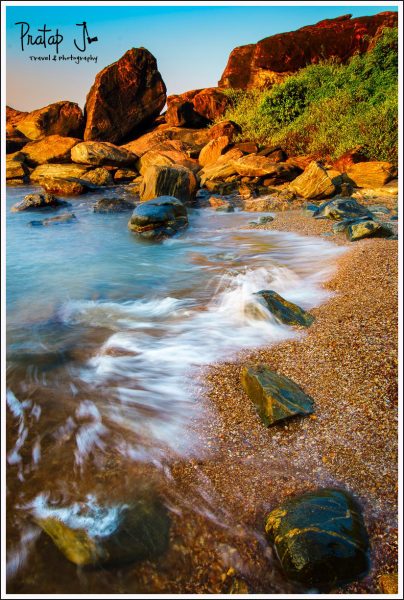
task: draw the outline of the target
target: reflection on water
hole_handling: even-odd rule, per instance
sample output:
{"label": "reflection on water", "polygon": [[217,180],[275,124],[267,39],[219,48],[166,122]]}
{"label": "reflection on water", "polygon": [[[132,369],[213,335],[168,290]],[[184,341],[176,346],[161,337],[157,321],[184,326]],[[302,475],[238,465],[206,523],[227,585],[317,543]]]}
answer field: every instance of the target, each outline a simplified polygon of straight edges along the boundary
{"label": "reflection on water", "polygon": [[[220,214],[206,209],[190,211],[190,227],[182,236],[157,245],[139,242],[127,229],[128,214],[94,214],[91,207],[99,194],[93,193],[71,202],[78,221],[47,228],[28,227],[32,214],[8,212],[7,327],[8,357],[8,524],[10,581],[30,577],[29,557],[37,546],[38,529],[33,527],[31,507],[49,495],[59,511],[90,495],[104,501],[123,500],[139,476],[152,478],[157,471],[169,487],[169,462],[207,456],[210,446],[190,432],[189,425],[207,417],[209,411],[196,379],[198,368],[218,360],[228,360],[240,350],[269,344],[301,334],[277,322],[253,294],[261,289],[273,289],[307,310],[327,298],[320,284],[328,276],[336,254],[341,250],[324,241],[285,233],[244,229],[250,215],[243,213]],[[19,188],[8,190],[9,207],[32,188]],[[35,571],[40,574],[47,570],[40,552],[36,552]],[[214,521],[216,508],[211,506],[203,514]],[[78,593],[82,587],[78,578],[72,589]],[[49,590],[66,591],[52,582]],[[73,567],[62,561],[68,575]],[[203,498],[205,482],[197,492]],[[133,583],[125,591],[133,592],[137,586]],[[172,511],[181,510],[172,503]]]}

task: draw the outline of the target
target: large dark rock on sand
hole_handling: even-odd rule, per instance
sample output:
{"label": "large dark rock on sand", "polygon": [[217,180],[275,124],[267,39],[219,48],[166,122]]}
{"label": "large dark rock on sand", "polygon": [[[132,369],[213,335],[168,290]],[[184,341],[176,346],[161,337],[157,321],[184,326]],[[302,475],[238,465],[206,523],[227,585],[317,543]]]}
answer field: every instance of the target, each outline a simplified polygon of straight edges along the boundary
{"label": "large dark rock on sand", "polygon": [[117,213],[129,211],[134,209],[134,203],[128,201],[121,198],[100,198],[94,205],[93,212],[102,213]]}
{"label": "large dark rock on sand", "polygon": [[71,161],[71,149],[81,141],[77,138],[68,137],[57,135],[51,135],[40,139],[40,140],[31,141],[24,146],[22,153],[26,158],[26,162],[30,165],[36,166],[41,164],[52,163],[66,163]]}
{"label": "large dark rock on sand", "polygon": [[[69,561],[80,566],[120,565],[129,562],[156,558],[167,550],[169,543],[170,518],[165,507],[158,498],[140,497],[133,502],[112,507],[95,505],[87,506],[83,509],[78,506],[69,510],[50,510],[49,514],[40,510],[33,514],[35,521],[50,538]],[[73,510],[73,518],[68,518]]]}
{"label": "large dark rock on sand", "polygon": [[303,415],[312,414],[314,407],[314,403],[312,399],[302,391],[300,387],[288,378],[273,371],[263,365],[243,367],[241,374],[241,382],[244,389],[247,394],[256,406],[258,413],[265,425],[269,426],[288,418],[298,415]]}
{"label": "large dark rock on sand", "polygon": [[145,239],[156,241],[172,236],[179,231],[188,226],[188,218],[186,208],[181,201],[176,198],[168,196],[164,196],[140,203],[134,211],[128,224],[129,229]]}
{"label": "large dark rock on sand", "polygon": [[309,587],[324,590],[352,581],[366,574],[369,567],[368,550],[368,537],[359,505],[350,494],[342,490],[325,488],[303,494],[287,500],[269,514],[266,521],[265,530],[269,539],[274,545],[283,570],[289,578],[300,582]]}
{"label": "large dark rock on sand", "polygon": [[82,112],[79,106],[75,103],[67,101],[60,101],[29,113],[20,120],[16,126],[18,130],[31,140],[35,140],[46,136],[55,135],[82,138],[84,121]]}
{"label": "large dark rock on sand", "polygon": [[289,186],[290,191],[301,197],[308,199],[321,199],[329,197],[337,193],[338,189],[342,182],[341,174],[334,170],[328,170],[320,163],[316,161],[312,161],[302,174],[297,177]]}
{"label": "large dark rock on sand", "polygon": [[336,58],[344,62],[357,53],[363,53],[371,49],[384,27],[397,27],[398,19],[398,12],[382,12],[372,16],[366,16],[352,19],[350,14],[332,19],[323,20],[314,25],[305,26],[295,31],[277,34],[263,39],[257,43],[235,48],[230,54],[227,65],[218,84],[220,87],[241,88],[268,87],[283,80],[289,75],[310,64],[314,64],[330,58]]}
{"label": "large dark rock on sand", "polygon": [[393,236],[393,232],[386,226],[380,223],[373,220],[362,220],[349,223],[346,228],[346,233],[347,237],[351,242],[370,237],[389,237]]}
{"label": "large dark rock on sand", "polygon": [[274,291],[272,290],[262,290],[256,293],[263,301],[265,305],[272,314],[283,323],[290,325],[295,325],[305,327],[309,326],[314,322],[314,317],[294,303],[288,301]]}
{"label": "large dark rock on sand", "polygon": [[131,133],[140,128],[159,115],[166,102],[166,87],[158,70],[156,59],[146,48],[131,48],[119,60],[105,68],[97,74],[95,81],[87,96],[85,108],[86,124],[84,135],[85,140],[109,141],[115,143],[122,141]]}
{"label": "large dark rock on sand", "polygon": [[327,218],[332,220],[339,221],[350,219],[358,219],[363,218],[372,219],[373,217],[372,213],[365,207],[357,202],[354,198],[337,197],[320,205],[317,210],[312,213],[315,218]]}
{"label": "large dark rock on sand", "polygon": [[116,146],[108,142],[86,141],[88,142],[82,142],[74,146],[71,151],[71,160],[76,163],[83,164],[89,164],[97,166],[107,165],[114,166],[134,166],[138,158],[135,154],[125,148]]}
{"label": "large dark rock on sand", "polygon": [[66,206],[69,204],[64,201],[57,198],[51,194],[47,193],[44,194],[36,193],[26,195],[23,200],[15,204],[11,209],[12,212],[17,212],[29,210],[48,209],[54,209]]}
{"label": "large dark rock on sand", "polygon": [[177,165],[172,165],[168,166],[151,166],[145,170],[143,181],[140,191],[140,200],[145,201],[162,196],[172,196],[184,202],[190,202],[194,200],[197,189],[197,182],[194,173],[185,167]]}

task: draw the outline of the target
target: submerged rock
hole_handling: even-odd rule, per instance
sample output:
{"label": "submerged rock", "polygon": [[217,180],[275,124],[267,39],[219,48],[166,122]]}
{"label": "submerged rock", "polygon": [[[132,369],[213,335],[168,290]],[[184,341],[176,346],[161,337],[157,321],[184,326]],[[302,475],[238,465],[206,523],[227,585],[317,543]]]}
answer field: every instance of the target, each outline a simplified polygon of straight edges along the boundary
{"label": "submerged rock", "polygon": [[162,196],[139,204],[133,212],[132,216],[128,224],[129,229],[135,233],[146,239],[157,241],[173,235],[188,225],[188,220],[186,208],[181,201],[176,198],[168,196]]}
{"label": "submerged rock", "polygon": [[337,220],[356,219],[365,217],[372,219],[372,213],[365,207],[357,202],[354,198],[337,197],[320,205],[313,215],[316,218],[327,218],[333,220]]}
{"label": "submerged rock", "polygon": [[15,204],[11,209],[12,212],[18,212],[27,210],[48,209],[54,209],[69,205],[69,203],[65,201],[61,200],[57,198],[54,195],[47,193],[44,194],[36,193],[26,195],[23,200]]}
{"label": "submerged rock", "polygon": [[268,426],[299,414],[303,415],[312,414],[314,407],[314,401],[302,391],[300,387],[288,378],[273,371],[263,365],[243,367],[241,374],[241,382],[244,389],[247,394],[256,406],[258,413],[264,424]]}
{"label": "submerged rock", "polygon": [[74,213],[66,213],[53,217],[36,221],[31,221],[29,224],[32,226],[48,226],[58,224],[62,224],[75,222],[77,219]]}
{"label": "submerged rock", "polygon": [[113,213],[129,211],[134,209],[134,203],[125,200],[121,198],[100,198],[94,205],[93,212],[102,213]]}
{"label": "submerged rock", "polygon": [[34,520],[51,539],[68,560],[79,566],[117,565],[129,562],[155,558],[168,550],[170,521],[166,508],[157,497],[140,497],[129,504],[123,504],[112,506],[101,506],[90,496],[85,503],[78,503],[66,508],[56,508],[47,505],[46,500],[41,495],[35,502],[33,510]]}
{"label": "submerged rock", "polygon": [[360,509],[354,498],[345,491],[326,488],[303,494],[286,501],[269,514],[266,521],[265,530],[269,539],[274,545],[282,567],[288,577],[311,587],[328,588],[354,580],[366,574],[369,566],[368,553],[368,537]]}
{"label": "submerged rock", "polygon": [[378,222],[371,220],[363,220],[361,221],[356,221],[352,222],[348,225],[346,229],[347,237],[351,242],[354,241],[369,237],[389,237],[393,235],[393,232],[387,227]]}
{"label": "submerged rock", "polygon": [[262,290],[256,293],[256,295],[260,296],[271,313],[283,323],[291,325],[297,325],[307,327],[313,323],[314,317],[302,309],[297,305],[288,301],[274,291],[272,290]]}

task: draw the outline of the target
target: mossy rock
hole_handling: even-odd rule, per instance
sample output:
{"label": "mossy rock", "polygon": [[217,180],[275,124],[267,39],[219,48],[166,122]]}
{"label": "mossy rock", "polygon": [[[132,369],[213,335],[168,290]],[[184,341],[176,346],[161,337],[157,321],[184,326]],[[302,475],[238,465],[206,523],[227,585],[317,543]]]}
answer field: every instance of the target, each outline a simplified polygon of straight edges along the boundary
{"label": "mossy rock", "polygon": [[288,418],[298,415],[304,415],[311,414],[314,409],[314,403],[313,399],[304,393],[299,386],[290,379],[273,371],[262,365],[257,366],[243,367],[241,374],[241,382],[244,389],[247,394],[256,406],[258,413],[265,425],[269,426]]}
{"label": "mossy rock", "polygon": [[274,545],[283,570],[290,579],[301,582],[307,586],[326,589],[352,581],[365,575],[369,569],[368,544],[368,537],[359,505],[350,494],[338,489],[326,488],[303,494],[286,501],[270,513],[266,520],[265,530],[268,538]]}
{"label": "mossy rock", "polygon": [[363,221],[357,221],[350,223],[346,229],[346,233],[347,237],[351,242],[370,237],[388,237],[392,236],[392,231],[387,227],[378,222],[371,220],[367,220]]}
{"label": "mossy rock", "polygon": [[255,294],[262,298],[266,306],[273,315],[283,323],[290,325],[296,325],[304,327],[310,326],[314,322],[314,317],[295,304],[288,301],[274,291],[270,290],[261,290]]}
{"label": "mossy rock", "polygon": [[170,518],[165,507],[158,498],[146,497],[135,500],[132,504],[115,507],[102,507],[95,505],[84,507],[81,514],[76,505],[73,506],[73,519],[71,509],[54,509],[39,511],[34,515],[35,521],[51,539],[68,560],[80,566],[118,565],[129,562],[155,558],[167,550],[169,543]]}
{"label": "mossy rock", "polygon": [[327,218],[332,220],[341,221],[349,219],[356,219],[365,218],[372,219],[372,213],[365,207],[357,202],[356,199],[349,197],[337,197],[320,205],[314,215],[317,218]]}

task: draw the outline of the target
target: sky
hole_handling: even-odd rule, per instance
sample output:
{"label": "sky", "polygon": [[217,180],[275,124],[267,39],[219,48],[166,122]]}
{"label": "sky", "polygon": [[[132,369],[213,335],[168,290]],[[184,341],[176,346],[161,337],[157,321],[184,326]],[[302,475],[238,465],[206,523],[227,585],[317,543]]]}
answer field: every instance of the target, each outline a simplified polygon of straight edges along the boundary
{"label": "sky", "polygon": [[[299,28],[327,18],[332,18],[349,13],[355,17],[374,14],[386,10],[398,10],[382,3],[378,6],[362,4],[358,6],[250,6],[128,6],[48,6],[8,6],[6,13],[7,104],[19,110],[29,111],[60,100],[76,101],[83,109],[86,96],[98,71],[117,60],[131,47],[145,47],[156,57],[159,69],[166,84],[168,94],[178,93],[197,88],[215,86],[225,68],[229,54],[234,47],[255,42],[274,34]],[[44,25],[53,31],[46,35],[54,35],[57,29],[63,37],[56,61],[31,61],[29,56],[55,56],[55,46],[45,48],[41,45],[27,45],[28,35],[35,39]],[[87,21],[88,32],[91,37],[98,37],[98,41],[88,45],[86,52],[79,52],[74,46],[73,40],[82,40],[82,28],[75,25]],[[81,62],[59,61],[59,56],[97,56],[97,61]],[[21,46],[21,21],[28,23],[30,29],[24,39],[24,51]]]}

